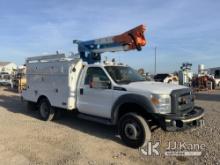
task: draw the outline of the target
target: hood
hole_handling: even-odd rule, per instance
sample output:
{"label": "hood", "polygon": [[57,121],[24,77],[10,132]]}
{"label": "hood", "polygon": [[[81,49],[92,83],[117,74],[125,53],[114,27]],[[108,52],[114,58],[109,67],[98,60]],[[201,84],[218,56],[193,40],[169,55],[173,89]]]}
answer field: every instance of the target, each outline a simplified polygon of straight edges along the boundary
{"label": "hood", "polygon": [[179,85],[165,83],[149,81],[146,81],[142,82],[135,82],[124,85],[120,85],[123,87],[127,89],[127,91],[134,92],[138,90],[139,91],[143,91],[141,92],[147,91],[152,92],[150,93],[161,94],[172,94],[170,93],[174,90],[187,88],[187,87]]}

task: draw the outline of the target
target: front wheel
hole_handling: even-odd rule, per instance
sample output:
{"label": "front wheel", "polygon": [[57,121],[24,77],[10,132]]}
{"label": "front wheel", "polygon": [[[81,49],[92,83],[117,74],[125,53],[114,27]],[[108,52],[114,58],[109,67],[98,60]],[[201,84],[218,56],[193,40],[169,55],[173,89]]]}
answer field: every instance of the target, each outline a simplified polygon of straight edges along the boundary
{"label": "front wheel", "polygon": [[119,132],[120,135],[123,142],[128,146],[134,148],[141,147],[145,142],[150,140],[151,136],[151,132],[147,123],[143,117],[134,113],[127,113],[120,118],[118,126]]}
{"label": "front wheel", "polygon": [[40,102],[39,106],[39,110],[40,116],[42,119],[42,120],[46,121],[50,121],[54,119],[55,113],[54,108],[51,106],[50,102],[46,99],[42,99]]}

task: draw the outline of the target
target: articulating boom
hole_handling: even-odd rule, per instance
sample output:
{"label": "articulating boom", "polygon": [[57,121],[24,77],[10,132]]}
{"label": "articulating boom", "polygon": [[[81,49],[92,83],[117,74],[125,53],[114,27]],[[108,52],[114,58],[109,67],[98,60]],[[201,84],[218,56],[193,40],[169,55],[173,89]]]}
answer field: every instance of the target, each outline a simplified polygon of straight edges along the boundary
{"label": "articulating boom", "polygon": [[82,59],[90,64],[101,61],[101,53],[108,52],[126,51],[136,49],[139,51],[141,50],[141,47],[146,45],[146,41],[144,36],[145,26],[141,25],[137,27],[119,35],[102,38],[93,40],[85,41],[81,41],[75,40],[72,42],[78,44],[78,50]]}

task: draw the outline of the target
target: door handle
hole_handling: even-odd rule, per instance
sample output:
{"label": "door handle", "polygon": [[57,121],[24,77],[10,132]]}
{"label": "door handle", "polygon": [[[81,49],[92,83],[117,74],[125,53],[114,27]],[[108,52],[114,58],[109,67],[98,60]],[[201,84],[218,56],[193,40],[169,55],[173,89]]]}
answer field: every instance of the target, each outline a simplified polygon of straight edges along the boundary
{"label": "door handle", "polygon": [[83,95],[83,88],[80,88],[80,95]]}

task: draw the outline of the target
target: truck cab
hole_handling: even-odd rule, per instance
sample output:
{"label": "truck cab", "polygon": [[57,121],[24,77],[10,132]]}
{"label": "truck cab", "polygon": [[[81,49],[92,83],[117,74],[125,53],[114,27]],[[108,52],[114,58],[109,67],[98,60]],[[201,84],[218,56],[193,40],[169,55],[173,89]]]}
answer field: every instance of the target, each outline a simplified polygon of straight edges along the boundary
{"label": "truck cab", "polygon": [[146,80],[138,74],[135,70],[129,67],[124,65],[108,64],[94,64],[85,66],[82,72],[79,83],[78,94],[77,106],[80,111],[84,113],[94,115],[94,112],[98,116],[106,118],[111,119],[111,113],[114,103],[119,97],[129,93],[126,88],[128,84]]}

